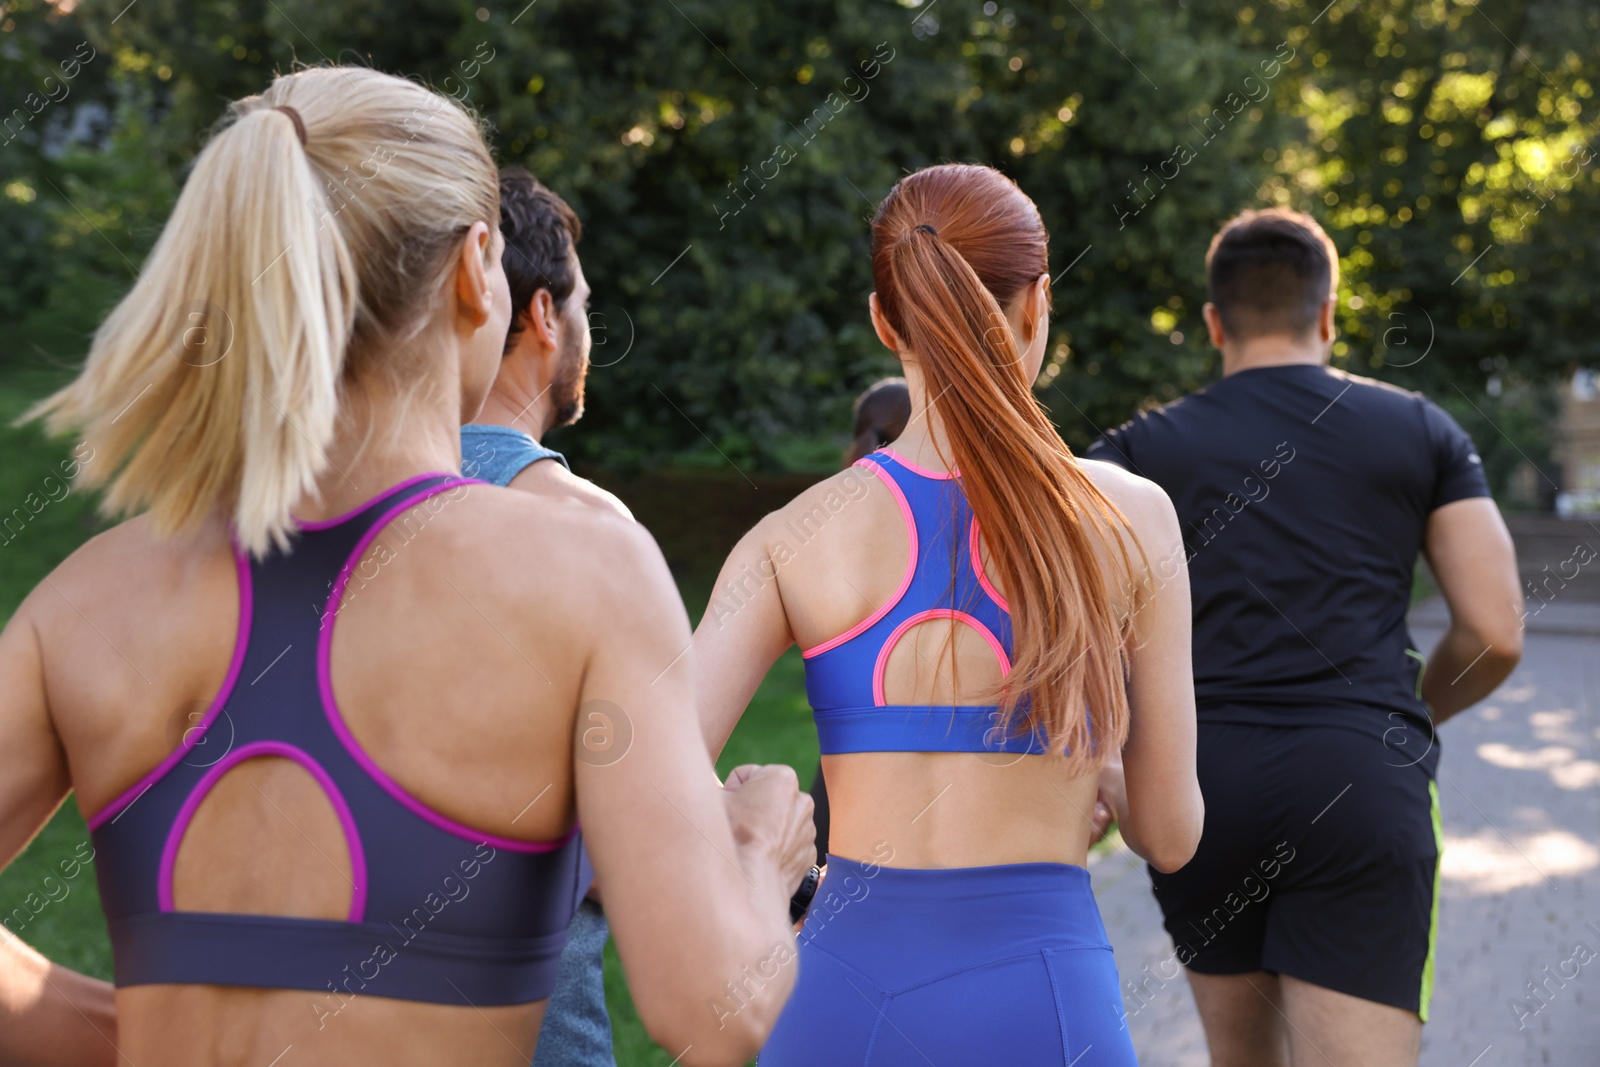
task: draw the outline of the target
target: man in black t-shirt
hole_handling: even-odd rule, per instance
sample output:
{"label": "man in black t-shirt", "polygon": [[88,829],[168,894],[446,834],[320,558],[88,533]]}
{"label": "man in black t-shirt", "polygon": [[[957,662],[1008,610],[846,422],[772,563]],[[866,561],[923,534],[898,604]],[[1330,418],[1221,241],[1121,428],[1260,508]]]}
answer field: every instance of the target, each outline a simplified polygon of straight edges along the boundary
{"label": "man in black t-shirt", "polygon": [[[1169,492],[1183,527],[1192,594],[1199,775],[1206,806],[1205,832],[1194,860],[1173,875],[1151,874],[1156,894],[1204,1023],[1214,1067],[1296,1064],[1415,1064],[1432,987],[1440,827],[1434,773],[1439,755],[1437,724],[1492,692],[1521,657],[1520,588],[1512,547],[1470,439],[1448,415],[1423,396],[1329,368],[1337,278],[1337,255],[1322,228],[1306,214],[1272,210],[1244,213],[1220,230],[1206,258],[1211,302],[1203,309],[1212,344],[1223,353],[1223,379],[1105,434],[1085,454],[1150,478]],[[1418,551],[1426,552],[1451,610],[1451,627],[1425,661],[1405,627]],[[1157,573],[1176,574],[1175,561],[1157,561]]]}

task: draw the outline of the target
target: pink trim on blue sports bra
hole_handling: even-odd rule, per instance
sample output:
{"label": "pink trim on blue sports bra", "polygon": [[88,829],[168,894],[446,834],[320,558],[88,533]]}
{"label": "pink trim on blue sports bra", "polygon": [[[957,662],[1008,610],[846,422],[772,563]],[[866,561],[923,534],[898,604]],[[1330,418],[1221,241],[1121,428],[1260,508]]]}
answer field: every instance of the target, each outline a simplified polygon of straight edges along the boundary
{"label": "pink trim on blue sports bra", "polygon": [[981,541],[981,532],[976,514],[972,518],[968,539],[969,553],[974,573],[980,585],[990,597],[1001,609],[1009,614],[1009,605],[1007,601],[989,581],[982,562]]}
{"label": "pink trim on blue sports bra", "polygon": [[874,704],[878,706],[888,706],[884,685],[885,675],[890,655],[903,636],[914,627],[924,622],[940,619],[950,619],[964,624],[977,632],[991,646],[1001,670],[1002,677],[1009,674],[1011,665],[1007,651],[989,628],[970,614],[947,608],[936,608],[921,612],[902,621],[883,643],[875,663],[873,677],[873,690]]}
{"label": "pink trim on blue sports bra", "polygon": [[813,658],[852,640],[873,625],[898,604],[909,587],[918,567],[919,547],[916,522],[904,492],[883,467],[869,457],[864,457],[853,465],[869,470],[884,482],[896,499],[906,526],[908,545],[907,563],[902,580],[897,590],[886,603],[850,629],[827,641],[802,651],[802,658]]}
{"label": "pink trim on blue sports bra", "polygon": [[889,447],[885,447],[879,450],[882,454],[888,456],[901,466],[915,474],[925,478],[936,480],[952,480],[959,479],[960,474],[959,470],[940,471],[924,467],[914,463]]}
{"label": "pink trim on blue sports bra", "polygon": [[975,629],[992,647],[1003,674],[1009,673],[1012,636],[1010,614],[971,554],[977,527],[957,474],[924,470],[884,448],[861,461],[893,492],[907,525],[908,567],[897,593],[885,604],[841,635],[803,652],[807,689],[824,754],[870,751],[998,751],[1032,753],[1045,751],[1043,740],[1031,731],[1007,732],[995,705],[890,705],[885,697],[883,676],[895,644],[920,622],[949,618]]}

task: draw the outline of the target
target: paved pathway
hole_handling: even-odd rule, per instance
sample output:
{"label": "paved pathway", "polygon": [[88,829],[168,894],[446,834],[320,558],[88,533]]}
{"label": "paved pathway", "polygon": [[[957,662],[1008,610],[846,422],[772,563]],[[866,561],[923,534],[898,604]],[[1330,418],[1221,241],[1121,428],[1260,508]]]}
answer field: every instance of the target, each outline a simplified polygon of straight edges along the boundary
{"label": "paved pathway", "polygon": [[[1530,618],[1523,663],[1498,692],[1443,727],[1439,784],[1446,839],[1433,1018],[1424,1029],[1421,1067],[1600,1067],[1600,707],[1600,606],[1552,603]],[[1146,1067],[1208,1067],[1203,1037],[1186,985],[1177,968],[1141,863],[1125,851],[1097,858],[1091,865],[1096,891],[1124,981],[1125,1004],[1136,1049]],[[1413,634],[1425,650],[1439,637],[1442,611],[1430,603],[1413,615]]]}

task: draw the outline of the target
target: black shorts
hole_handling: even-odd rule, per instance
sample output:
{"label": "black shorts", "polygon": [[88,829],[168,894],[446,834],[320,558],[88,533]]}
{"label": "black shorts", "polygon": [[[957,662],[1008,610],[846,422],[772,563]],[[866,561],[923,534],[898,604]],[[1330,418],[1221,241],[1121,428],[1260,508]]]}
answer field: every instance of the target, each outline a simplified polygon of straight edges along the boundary
{"label": "black shorts", "polygon": [[1395,766],[1395,754],[1379,737],[1334,727],[1201,723],[1198,733],[1198,776],[1205,803],[1204,833],[1193,860],[1173,875],[1150,874],[1179,961],[1196,973],[1222,975],[1267,971],[1415,1013],[1425,1022],[1433,983],[1433,950],[1437,929],[1438,860],[1442,845],[1436,785],[1421,766]]}

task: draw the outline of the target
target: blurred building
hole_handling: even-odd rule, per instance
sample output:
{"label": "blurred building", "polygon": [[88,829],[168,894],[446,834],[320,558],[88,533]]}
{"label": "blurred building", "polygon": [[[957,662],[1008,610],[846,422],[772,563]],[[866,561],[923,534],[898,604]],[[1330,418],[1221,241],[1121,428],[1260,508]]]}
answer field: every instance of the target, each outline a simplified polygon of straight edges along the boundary
{"label": "blurred building", "polygon": [[1555,501],[1557,513],[1564,517],[1600,512],[1600,372],[1584,369],[1576,372],[1562,388],[1562,402],[1553,456],[1560,469],[1560,490]]}

